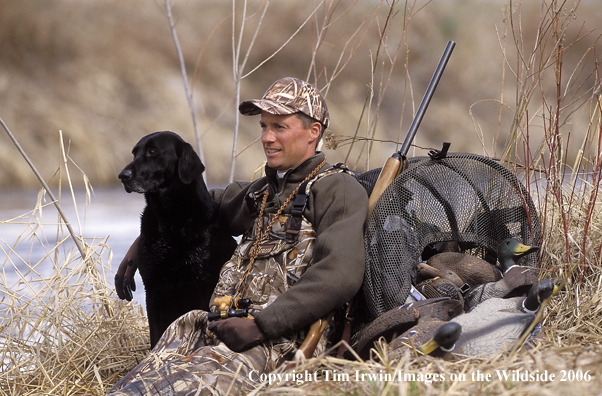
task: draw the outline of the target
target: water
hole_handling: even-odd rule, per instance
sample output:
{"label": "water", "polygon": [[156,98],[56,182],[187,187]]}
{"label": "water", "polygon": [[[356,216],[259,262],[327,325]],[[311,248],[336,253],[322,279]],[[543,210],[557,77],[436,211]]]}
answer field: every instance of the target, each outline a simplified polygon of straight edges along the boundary
{"label": "water", "polygon": [[[112,288],[113,275],[126,252],[139,233],[140,215],[144,207],[144,197],[140,194],[128,194],[119,186],[104,188],[95,188],[87,204],[85,191],[77,191],[75,201],[77,205],[76,211],[69,191],[63,190],[60,204],[76,234],[81,234],[93,246],[108,237],[106,244],[113,252],[112,263],[108,262],[110,252],[106,249],[102,256],[103,263],[110,264],[111,273],[108,281]],[[47,251],[56,245],[58,212],[47,196],[44,202],[46,206],[42,209],[41,226],[36,230],[34,235],[30,225],[32,214],[27,214],[35,208],[39,190],[0,190],[0,262],[4,268],[5,283],[12,286],[19,278],[17,271],[26,272],[29,268],[18,257],[31,264],[40,263],[35,267],[41,276],[49,276],[53,270],[51,261],[42,259],[47,255]],[[144,290],[140,276],[136,275],[137,292],[134,293],[134,300],[145,306]],[[60,239],[67,236],[67,228],[63,227],[64,232]],[[80,224],[78,224],[76,213],[79,214]],[[40,219],[40,214],[36,211],[35,216]],[[12,220],[25,214],[20,220]],[[72,245],[71,241],[67,241],[68,246]],[[42,243],[35,239],[40,238]]]}

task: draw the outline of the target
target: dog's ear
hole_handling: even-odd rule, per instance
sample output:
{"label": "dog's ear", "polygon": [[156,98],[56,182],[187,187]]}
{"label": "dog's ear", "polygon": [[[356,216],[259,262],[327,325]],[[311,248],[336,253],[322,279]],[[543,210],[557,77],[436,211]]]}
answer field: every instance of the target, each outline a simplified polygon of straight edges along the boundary
{"label": "dog's ear", "polygon": [[181,181],[185,184],[189,184],[198,177],[205,171],[205,167],[199,157],[195,152],[190,144],[184,142],[182,151],[179,159],[178,168],[179,177]]}

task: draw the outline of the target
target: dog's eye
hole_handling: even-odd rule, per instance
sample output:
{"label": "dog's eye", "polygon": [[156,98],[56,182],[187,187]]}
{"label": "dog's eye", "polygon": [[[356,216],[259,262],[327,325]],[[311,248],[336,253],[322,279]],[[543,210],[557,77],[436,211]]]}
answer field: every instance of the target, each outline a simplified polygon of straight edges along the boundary
{"label": "dog's eye", "polygon": [[156,149],[152,148],[150,148],[149,150],[148,148],[147,155],[150,156],[154,156],[158,154],[158,151]]}

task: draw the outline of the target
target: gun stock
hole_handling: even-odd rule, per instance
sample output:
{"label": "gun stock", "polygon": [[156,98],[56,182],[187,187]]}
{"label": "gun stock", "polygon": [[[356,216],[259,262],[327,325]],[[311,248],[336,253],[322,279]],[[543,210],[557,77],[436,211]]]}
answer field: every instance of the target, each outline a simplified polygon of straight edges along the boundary
{"label": "gun stock", "polygon": [[386,162],[382,169],[378,179],[369,198],[369,205],[367,218],[368,220],[377,202],[382,194],[395,178],[404,170],[405,164],[405,158],[432,97],[453,50],[455,46],[455,42],[449,41],[428,86],[415,116],[400,150],[392,155]]}
{"label": "gun stock", "polygon": [[403,160],[398,155],[398,153],[394,153],[385,163],[374,186],[371,194],[369,198],[369,205],[367,219],[369,218],[379,198],[390,184],[401,172],[402,168],[401,164]]}
{"label": "gun stock", "polygon": [[330,321],[334,314],[334,311],[325,317],[320,319],[312,324],[308,333],[302,344],[299,349],[307,359],[311,358],[319,341],[327,327]]}

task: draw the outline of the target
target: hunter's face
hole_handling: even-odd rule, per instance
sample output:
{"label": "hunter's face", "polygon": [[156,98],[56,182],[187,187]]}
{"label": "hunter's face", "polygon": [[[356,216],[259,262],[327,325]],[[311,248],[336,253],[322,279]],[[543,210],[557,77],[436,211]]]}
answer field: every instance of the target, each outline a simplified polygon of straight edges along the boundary
{"label": "hunter's face", "polygon": [[262,133],[261,138],[264,151],[267,159],[267,163],[270,168],[283,172],[295,167],[311,156],[315,155],[315,148],[322,128],[318,122],[313,122],[309,128],[304,128],[303,123],[297,115],[275,115],[262,110],[260,124]]}

